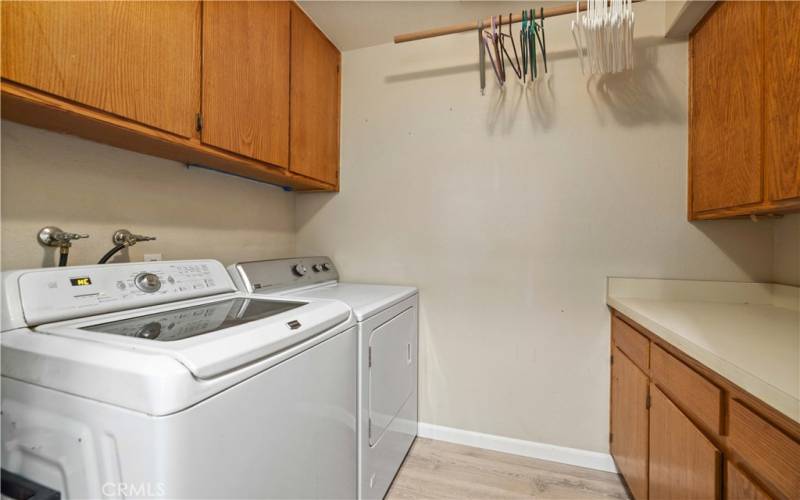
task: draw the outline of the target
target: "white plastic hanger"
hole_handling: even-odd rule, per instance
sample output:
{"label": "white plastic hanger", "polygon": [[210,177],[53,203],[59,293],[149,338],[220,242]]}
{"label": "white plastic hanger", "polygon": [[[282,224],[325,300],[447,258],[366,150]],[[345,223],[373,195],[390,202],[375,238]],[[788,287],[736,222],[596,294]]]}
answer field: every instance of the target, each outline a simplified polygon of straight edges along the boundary
{"label": "white plastic hanger", "polygon": [[579,13],[580,13],[580,0],[576,0],[576,12],[575,19],[571,21],[571,33],[577,49],[581,70],[584,75],[586,74],[583,51],[584,51],[584,47],[581,30],[582,31]]}
{"label": "white plastic hanger", "polygon": [[583,74],[614,73],[624,71],[633,68],[634,15],[631,0],[587,0],[586,10],[585,14],[580,15],[580,3],[576,2],[576,17],[571,23],[571,30],[578,54],[579,60]]}

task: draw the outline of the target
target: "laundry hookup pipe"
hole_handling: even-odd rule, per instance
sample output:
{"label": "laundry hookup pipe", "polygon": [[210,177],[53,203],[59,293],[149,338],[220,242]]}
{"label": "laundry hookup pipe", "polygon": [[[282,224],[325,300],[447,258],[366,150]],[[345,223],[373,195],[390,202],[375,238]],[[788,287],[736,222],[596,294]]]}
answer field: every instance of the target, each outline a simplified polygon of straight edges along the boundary
{"label": "laundry hookup pipe", "polygon": [[103,256],[98,262],[98,264],[104,264],[115,254],[127,246],[127,245],[123,244],[119,244],[114,247]]}

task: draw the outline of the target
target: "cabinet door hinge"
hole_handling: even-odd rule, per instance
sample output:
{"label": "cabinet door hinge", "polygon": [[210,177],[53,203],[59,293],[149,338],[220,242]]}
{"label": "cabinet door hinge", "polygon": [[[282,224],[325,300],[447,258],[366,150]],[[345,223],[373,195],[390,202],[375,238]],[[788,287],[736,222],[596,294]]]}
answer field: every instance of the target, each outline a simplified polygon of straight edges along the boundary
{"label": "cabinet door hinge", "polygon": [[610,364],[614,365],[613,364],[614,360],[614,356],[612,353],[610,356]]}
{"label": "cabinet door hinge", "polygon": [[613,441],[613,433],[609,433],[609,443],[612,443]]}
{"label": "cabinet door hinge", "polygon": [[196,116],[196,129],[198,132],[202,131],[203,125],[203,118],[202,113],[197,113]]}
{"label": "cabinet door hinge", "polygon": [[651,407],[651,397],[649,393],[646,397],[646,409],[650,409]]}

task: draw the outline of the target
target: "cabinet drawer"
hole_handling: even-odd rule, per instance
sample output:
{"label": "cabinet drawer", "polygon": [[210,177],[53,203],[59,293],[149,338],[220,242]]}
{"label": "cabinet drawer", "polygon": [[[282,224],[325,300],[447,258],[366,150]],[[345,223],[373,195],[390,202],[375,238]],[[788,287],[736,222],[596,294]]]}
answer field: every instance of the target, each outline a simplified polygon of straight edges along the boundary
{"label": "cabinet drawer", "polygon": [[617,347],[627,355],[638,367],[647,372],[649,367],[649,339],[638,332],[626,323],[614,315],[612,318],[612,338]]}
{"label": "cabinet drawer", "polygon": [[800,444],[751,411],[737,400],[731,400],[729,426],[730,430],[729,445],[739,453],[754,473],[775,487],[780,493],[788,498],[800,498]]}
{"label": "cabinet drawer", "polygon": [[656,384],[667,392],[672,400],[676,402],[683,410],[695,416],[712,431],[717,434],[721,434],[721,410],[723,397],[721,389],[713,384],[679,360],[654,343],[651,352],[651,375]]}

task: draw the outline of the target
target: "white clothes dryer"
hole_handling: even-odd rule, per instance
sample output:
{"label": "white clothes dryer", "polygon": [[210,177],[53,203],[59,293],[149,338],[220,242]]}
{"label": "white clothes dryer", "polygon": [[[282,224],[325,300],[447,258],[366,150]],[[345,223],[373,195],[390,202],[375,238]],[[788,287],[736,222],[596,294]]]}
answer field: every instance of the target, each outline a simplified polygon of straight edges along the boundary
{"label": "white clothes dryer", "polygon": [[350,307],[358,325],[358,485],[359,499],[379,499],[385,495],[417,434],[418,422],[418,291],[415,287],[346,283],[340,282],[336,267],[329,257],[311,257],[238,263],[228,268],[239,290],[289,300],[321,299],[342,301]]}

